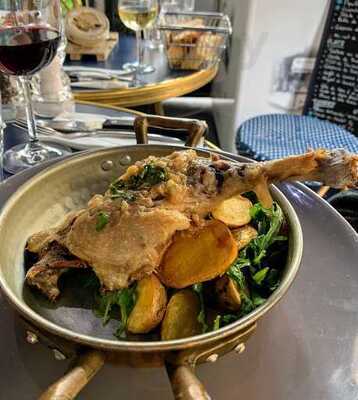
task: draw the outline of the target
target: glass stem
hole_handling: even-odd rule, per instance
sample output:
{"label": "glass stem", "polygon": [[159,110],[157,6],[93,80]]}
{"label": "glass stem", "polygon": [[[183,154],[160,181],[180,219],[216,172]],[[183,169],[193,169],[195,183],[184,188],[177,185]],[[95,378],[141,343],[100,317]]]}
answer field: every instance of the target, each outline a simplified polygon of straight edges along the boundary
{"label": "glass stem", "polygon": [[141,32],[140,30],[138,31],[136,31],[137,51],[137,56],[138,66],[140,67],[143,63],[143,54]]}
{"label": "glass stem", "polygon": [[22,77],[20,79],[22,83],[23,91],[25,99],[25,105],[27,122],[28,128],[29,140],[30,148],[32,144],[33,145],[37,144],[38,140],[35,120],[32,103],[32,99],[30,82],[30,78],[28,77]]}

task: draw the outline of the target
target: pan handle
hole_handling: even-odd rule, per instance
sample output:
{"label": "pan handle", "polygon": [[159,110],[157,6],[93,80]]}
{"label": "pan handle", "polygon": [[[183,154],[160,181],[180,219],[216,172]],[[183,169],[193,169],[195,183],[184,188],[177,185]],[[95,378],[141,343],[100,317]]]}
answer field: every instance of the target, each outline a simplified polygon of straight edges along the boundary
{"label": "pan handle", "polygon": [[166,366],[167,373],[169,377],[174,397],[175,400],[210,400],[211,398],[205,389],[203,385],[199,380],[195,374],[194,368],[188,365],[179,365],[177,366],[167,363]]}
{"label": "pan handle", "polygon": [[152,115],[145,115],[141,116],[136,116],[134,123],[134,129],[136,134],[137,144],[148,144],[148,128],[151,127],[173,130],[188,130],[188,136],[185,145],[190,147],[194,147],[198,146],[202,137],[204,137],[207,130],[207,125],[205,121],[191,119],[167,117]]}
{"label": "pan handle", "polygon": [[73,400],[77,395],[89,382],[103,366],[105,361],[105,353],[98,350],[90,350],[78,358],[78,359],[74,367],[65,375],[46,389],[46,391],[40,396],[38,400]]}

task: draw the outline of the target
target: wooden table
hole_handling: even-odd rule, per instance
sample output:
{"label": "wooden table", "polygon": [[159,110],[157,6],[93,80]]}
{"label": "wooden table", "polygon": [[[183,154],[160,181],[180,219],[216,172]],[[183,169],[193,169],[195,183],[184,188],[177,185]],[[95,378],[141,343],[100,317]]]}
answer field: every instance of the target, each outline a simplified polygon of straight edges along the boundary
{"label": "wooden table", "polygon": [[[153,74],[142,75],[141,78],[144,82],[142,86],[133,88],[104,90],[80,90],[74,91],[75,99],[103,104],[127,107],[132,107],[150,104],[155,104],[167,99],[188,94],[204,86],[213,80],[217,73],[218,67],[216,66],[205,70],[197,71],[173,71],[169,69],[164,51],[146,49],[144,56],[145,61],[155,66],[156,70]],[[67,61],[65,65],[78,65],[92,67],[97,67],[111,69],[120,69],[124,63],[135,59],[135,41],[134,37],[121,35],[117,45],[108,59],[103,62],[98,62],[93,58],[86,58],[81,61]]]}

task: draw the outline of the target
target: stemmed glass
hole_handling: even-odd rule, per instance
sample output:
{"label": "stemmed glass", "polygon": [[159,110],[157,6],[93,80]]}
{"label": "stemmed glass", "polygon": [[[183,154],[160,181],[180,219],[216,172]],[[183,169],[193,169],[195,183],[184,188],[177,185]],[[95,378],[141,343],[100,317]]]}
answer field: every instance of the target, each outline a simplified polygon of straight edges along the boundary
{"label": "stemmed glass", "polygon": [[4,168],[9,172],[14,173],[40,163],[70,153],[67,149],[57,145],[50,145],[40,142],[37,135],[36,126],[32,105],[30,80],[32,75],[49,65],[55,56],[62,32],[60,0],[1,0],[0,5],[0,69],[3,73],[18,76],[22,84],[26,106],[26,113],[28,128],[29,142],[15,146],[4,154]]}
{"label": "stemmed glass", "polygon": [[154,67],[143,63],[142,34],[143,30],[152,26],[157,18],[158,12],[158,4],[157,0],[119,0],[118,7],[119,15],[124,25],[136,32],[137,61],[133,63],[128,63],[123,65],[123,69],[131,69],[137,74],[149,73],[154,71]]}

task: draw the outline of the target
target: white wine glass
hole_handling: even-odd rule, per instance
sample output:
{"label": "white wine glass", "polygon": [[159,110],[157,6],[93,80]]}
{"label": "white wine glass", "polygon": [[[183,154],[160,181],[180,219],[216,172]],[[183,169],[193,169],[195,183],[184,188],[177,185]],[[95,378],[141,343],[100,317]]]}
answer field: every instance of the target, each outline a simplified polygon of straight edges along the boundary
{"label": "white wine glass", "polygon": [[29,140],[27,143],[18,145],[7,151],[4,155],[4,168],[11,173],[15,173],[43,162],[64,155],[69,154],[69,150],[59,145],[50,145],[39,141],[37,134],[32,104],[30,80],[34,74],[51,63],[56,54],[62,33],[62,25],[60,0],[33,1],[17,0],[1,0],[0,5],[0,71],[6,74],[19,77],[23,87],[25,101]]}
{"label": "white wine glass", "polygon": [[137,57],[136,62],[124,64],[123,68],[135,71],[136,75],[153,72],[155,70],[153,66],[145,64],[144,65],[143,58],[142,33],[144,29],[150,28],[154,23],[158,14],[158,0],[118,0],[118,9],[120,18],[124,25],[130,29],[135,31],[136,35]]}

